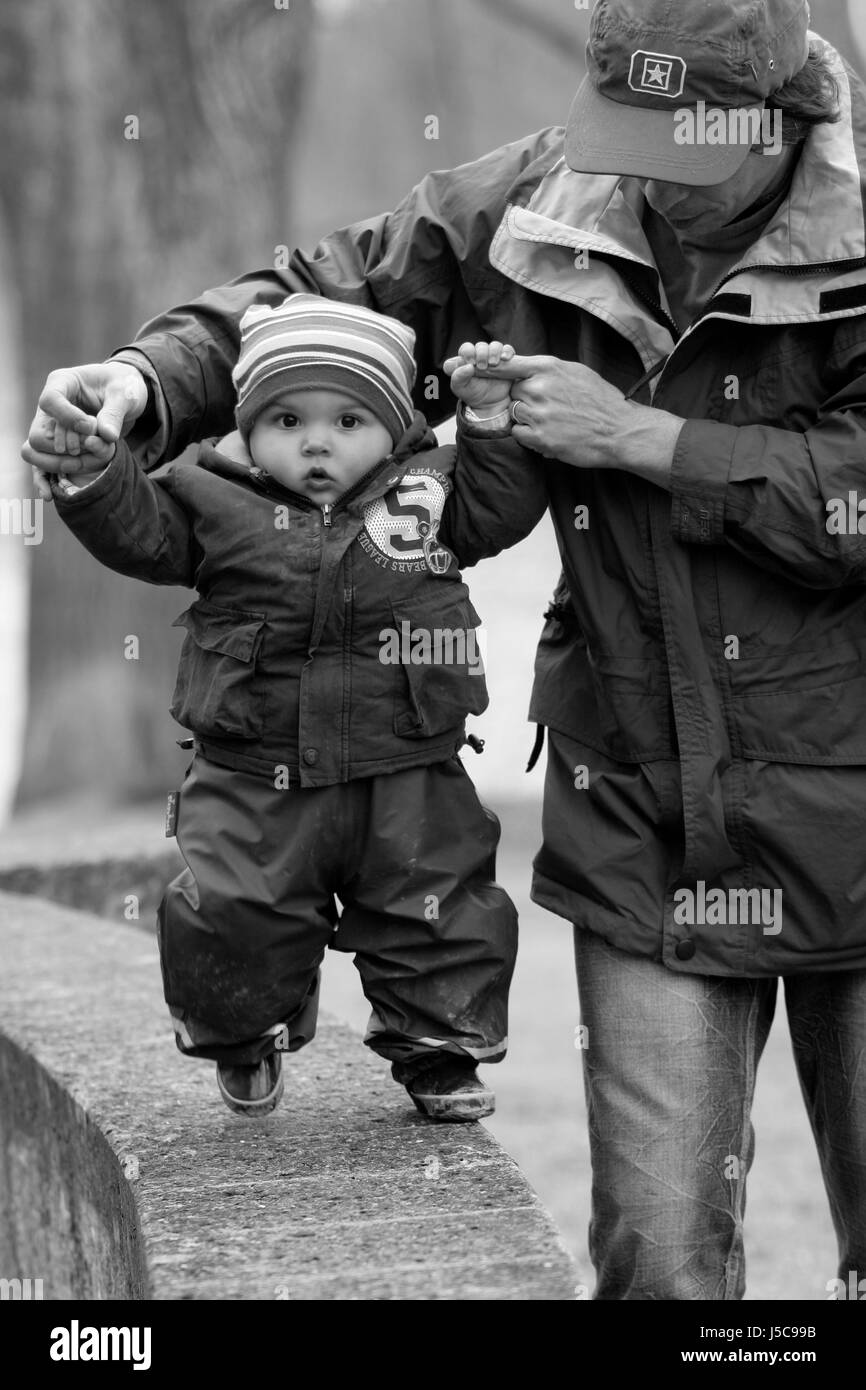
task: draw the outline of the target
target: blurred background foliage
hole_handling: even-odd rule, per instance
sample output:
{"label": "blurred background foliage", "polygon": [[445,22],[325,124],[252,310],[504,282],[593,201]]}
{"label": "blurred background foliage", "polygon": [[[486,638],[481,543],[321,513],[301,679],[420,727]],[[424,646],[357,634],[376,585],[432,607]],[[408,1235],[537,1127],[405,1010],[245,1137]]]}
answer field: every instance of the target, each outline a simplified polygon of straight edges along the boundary
{"label": "blurred background foliage", "polygon": [[[0,257],[9,267],[8,309],[25,425],[48,370],[100,358],[123,343],[152,314],[255,267],[272,264],[278,245],[310,247],[331,228],[392,206],[431,168],[452,166],[542,126],[562,123],[582,73],[588,12],[565,0],[175,0],[33,0],[0,9]],[[17,551],[30,572],[29,676],[19,800],[23,804],[87,788],[116,801],[147,798],[173,784],[181,762],[167,708],[181,636],[169,622],[189,602],[186,593],[153,589],[110,574],[91,561],[46,508],[45,543]],[[518,574],[514,590],[526,597],[527,633],[509,651],[525,647],[525,679],[515,689],[522,719],[541,600],[557,569],[552,556],[530,597]],[[844,0],[815,0],[814,24],[849,54],[855,50],[849,15],[864,23]],[[124,638],[139,637],[140,660],[124,660]],[[439,118],[439,140],[425,139],[425,118]],[[138,139],[128,139],[131,116],[138,121]]]}

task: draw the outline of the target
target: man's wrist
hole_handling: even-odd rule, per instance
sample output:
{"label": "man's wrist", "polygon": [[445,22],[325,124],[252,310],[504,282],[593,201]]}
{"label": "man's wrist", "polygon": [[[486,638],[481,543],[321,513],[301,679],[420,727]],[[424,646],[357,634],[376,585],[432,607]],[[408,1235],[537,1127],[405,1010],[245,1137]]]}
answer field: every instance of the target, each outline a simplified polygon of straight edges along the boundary
{"label": "man's wrist", "polygon": [[616,456],[611,465],[639,476],[669,491],[671,487],[671,473],[677,442],[686,421],[682,418],[652,407],[638,406],[627,416],[622,432],[617,436],[614,447]]}
{"label": "man's wrist", "polygon": [[126,441],[147,470],[162,460],[168,444],[170,415],[168,403],[155,370],[149,359],[132,345],[116,351],[108,361],[121,362],[136,369],[143,379],[147,388],[147,399],[144,409],[135,421],[126,436]]}

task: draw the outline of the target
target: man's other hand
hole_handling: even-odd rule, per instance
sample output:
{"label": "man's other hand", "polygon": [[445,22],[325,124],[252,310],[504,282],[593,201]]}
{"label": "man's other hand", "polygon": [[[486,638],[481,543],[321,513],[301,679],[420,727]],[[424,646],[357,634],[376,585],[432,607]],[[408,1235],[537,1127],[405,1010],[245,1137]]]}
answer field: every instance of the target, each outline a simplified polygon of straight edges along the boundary
{"label": "man's other hand", "polygon": [[74,474],[91,470],[105,461],[106,444],[112,445],[131,428],[147,405],[147,384],[143,374],[127,363],[111,361],[52,371],[47,377],[27,439],[22,448],[22,458],[32,467],[34,483],[40,497],[51,501],[51,490],[47,474],[55,473]]}

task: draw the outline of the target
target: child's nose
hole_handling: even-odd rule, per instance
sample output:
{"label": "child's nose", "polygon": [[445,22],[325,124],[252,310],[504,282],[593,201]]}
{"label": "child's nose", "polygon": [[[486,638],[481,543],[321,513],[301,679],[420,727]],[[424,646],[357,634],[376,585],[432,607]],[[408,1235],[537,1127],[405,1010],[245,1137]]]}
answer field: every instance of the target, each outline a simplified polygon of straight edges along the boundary
{"label": "child's nose", "polygon": [[302,452],[308,455],[314,455],[327,453],[330,447],[326,430],[316,428],[310,428],[305,433],[302,443]]}

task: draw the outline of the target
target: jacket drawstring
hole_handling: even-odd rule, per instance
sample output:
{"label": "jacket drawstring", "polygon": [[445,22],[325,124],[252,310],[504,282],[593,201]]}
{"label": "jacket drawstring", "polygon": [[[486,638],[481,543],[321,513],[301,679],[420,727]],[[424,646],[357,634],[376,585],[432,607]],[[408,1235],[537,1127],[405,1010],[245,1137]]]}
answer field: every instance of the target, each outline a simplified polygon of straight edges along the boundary
{"label": "jacket drawstring", "polygon": [[526,769],[527,774],[535,768],[542,751],[545,739],[545,726],[539,723],[536,730],[536,735],[534,743]]}
{"label": "jacket drawstring", "polygon": [[632,400],[637,393],[639,391],[661,373],[672,354],[667,354],[653,365],[629,390],[625,395],[624,399],[628,401]]}

